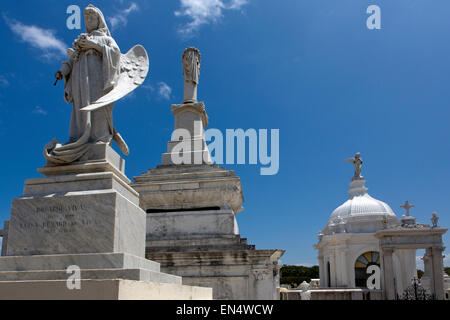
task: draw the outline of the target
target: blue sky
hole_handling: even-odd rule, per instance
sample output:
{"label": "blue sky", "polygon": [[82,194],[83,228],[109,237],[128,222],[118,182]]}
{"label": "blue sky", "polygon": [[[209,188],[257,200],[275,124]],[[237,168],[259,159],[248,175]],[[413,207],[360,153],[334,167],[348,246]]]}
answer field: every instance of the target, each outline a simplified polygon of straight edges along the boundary
{"label": "blue sky", "polygon": [[[246,207],[237,217],[241,234],[259,249],[279,248],[287,250],[281,261],[287,264],[316,264],[316,253],[312,246],[332,211],[345,201],[353,168],[343,160],[361,151],[364,162],[363,172],[371,195],[388,203],[399,217],[403,211],[398,207],[407,199],[416,206],[411,212],[421,223],[428,223],[433,211],[437,212],[442,226],[450,226],[449,184],[450,178],[450,108],[450,42],[448,37],[450,2],[443,0],[370,0],[286,0],[280,1],[246,0],[100,1],[91,2],[101,8],[123,53],[139,42],[147,49],[150,57],[150,74],[144,85],[127,98],[117,103],[114,112],[116,126],[131,148],[126,171],[130,178],[158,165],[174,125],[169,105],[181,102],[183,84],[180,59],[184,49],[190,45],[199,48],[203,56],[198,99],[205,101],[211,127],[220,129],[251,128],[280,129],[280,170],[276,176],[261,176],[258,165],[225,165],[241,177]],[[0,23],[0,138],[2,145],[0,195],[0,219],[9,219],[11,200],[22,194],[24,180],[40,176],[36,169],[44,165],[43,146],[55,137],[62,141],[67,139],[71,108],[62,99],[62,84],[53,87],[54,75],[64,58],[64,51],[81,32],[66,28],[66,8],[73,3],[84,8],[90,1],[2,1]],[[368,30],[366,9],[371,3],[381,7],[381,30]],[[449,248],[449,235],[443,239]]]}

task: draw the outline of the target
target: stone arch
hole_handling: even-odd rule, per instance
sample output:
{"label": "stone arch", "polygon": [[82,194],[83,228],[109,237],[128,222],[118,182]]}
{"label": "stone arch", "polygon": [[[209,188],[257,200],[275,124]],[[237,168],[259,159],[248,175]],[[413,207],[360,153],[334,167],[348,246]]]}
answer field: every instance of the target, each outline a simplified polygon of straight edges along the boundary
{"label": "stone arch", "polygon": [[349,255],[348,262],[349,266],[347,269],[349,273],[348,275],[349,287],[356,287],[355,280],[355,270],[354,265],[356,261],[357,258],[364,253],[368,251],[380,251],[380,249],[377,245],[373,244],[369,244],[357,250],[350,250],[351,254]]}
{"label": "stone arch", "polygon": [[380,248],[378,246],[372,245],[368,245],[354,252],[350,258],[350,262],[351,262],[353,266],[354,264],[355,263],[357,258],[366,252],[371,251],[375,251],[380,252]]}
{"label": "stone arch", "polygon": [[366,282],[370,276],[367,272],[368,268],[373,265],[379,266],[377,270],[373,272],[378,272],[379,278],[380,276],[379,282],[381,282],[381,271],[380,273],[381,265],[381,255],[379,251],[367,251],[358,256],[353,265],[355,274],[354,276],[355,280],[355,287],[362,288],[367,288]]}

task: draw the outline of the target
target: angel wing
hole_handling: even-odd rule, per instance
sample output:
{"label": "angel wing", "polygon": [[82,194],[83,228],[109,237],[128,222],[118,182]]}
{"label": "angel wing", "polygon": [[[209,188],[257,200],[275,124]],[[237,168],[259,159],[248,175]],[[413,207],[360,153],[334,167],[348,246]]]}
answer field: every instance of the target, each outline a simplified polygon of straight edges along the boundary
{"label": "angel wing", "polygon": [[121,67],[117,86],[111,91],[93,103],[81,109],[82,112],[87,112],[96,110],[110,104],[122,98],[133,91],[145,81],[149,68],[149,60],[145,48],[140,45],[137,45],[130,49],[127,54],[121,56]]}

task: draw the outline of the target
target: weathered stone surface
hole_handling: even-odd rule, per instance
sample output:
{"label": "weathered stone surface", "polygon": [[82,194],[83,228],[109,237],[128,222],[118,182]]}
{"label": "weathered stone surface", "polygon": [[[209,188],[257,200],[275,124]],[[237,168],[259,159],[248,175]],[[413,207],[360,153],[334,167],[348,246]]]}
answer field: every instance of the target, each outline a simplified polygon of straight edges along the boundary
{"label": "weathered stone surface", "polygon": [[118,193],[112,191],[100,193],[95,191],[86,194],[38,198],[21,198],[13,200],[7,251],[7,256],[26,255],[61,254],[87,253],[124,252],[143,257],[145,238],[145,214],[141,209]]}
{"label": "weathered stone surface", "polygon": [[[183,139],[178,136],[168,143],[168,151],[162,155],[162,165],[169,165],[178,164],[190,165],[195,164],[199,165],[212,163],[210,153],[205,140],[205,128],[208,124],[208,118],[204,103],[200,102],[201,103],[192,103],[177,105],[172,105],[172,112],[175,117],[175,129],[174,133],[179,133],[177,130],[181,129],[190,136],[186,136],[182,131]],[[187,161],[181,163],[174,161],[176,155],[181,155],[186,156]],[[182,154],[179,152],[181,147],[183,150]],[[177,146],[178,148],[174,150]]]}
{"label": "weathered stone surface", "polygon": [[151,248],[147,253],[147,258],[160,262],[162,271],[183,276],[183,284],[187,285],[213,287],[213,298],[217,300],[278,300],[279,296],[277,288],[279,281],[279,269],[278,260],[284,252],[283,250],[231,250],[207,251],[151,252]]}
{"label": "weathered stone surface", "polygon": [[156,262],[140,257],[123,253],[104,253],[100,254],[67,254],[45,255],[19,256],[0,257],[0,272],[5,271],[28,271],[51,270],[64,270],[69,266],[76,265],[83,269],[140,269],[140,268],[158,272],[160,271],[160,264]]}
{"label": "weathered stone surface", "polygon": [[101,173],[86,173],[58,176],[52,176],[45,178],[30,179],[25,182],[26,184],[24,188],[24,198],[49,197],[59,196],[82,195],[88,194],[100,190],[103,192],[105,190],[109,190],[117,192],[134,204],[139,205],[138,193],[130,187],[127,183],[114,173],[110,172],[103,172]]}
{"label": "weathered stone surface", "polygon": [[[83,269],[81,272],[81,279],[88,279],[86,280],[97,279],[101,280],[108,279],[120,279],[142,281],[147,281],[161,283],[165,283],[182,284],[182,280],[181,277],[176,276],[144,269],[94,269],[96,270]],[[6,281],[25,281],[48,280],[67,280],[69,275],[65,270],[41,270],[37,271],[6,271],[0,272],[0,283]]]}
{"label": "weathered stone surface", "polygon": [[[342,288],[340,289],[316,289],[308,291],[311,295],[309,300],[382,300],[382,290],[373,290],[356,288],[346,289]],[[281,300],[302,300],[301,296],[302,290],[285,290],[281,290]]]}
{"label": "weathered stone surface", "polygon": [[[145,297],[158,299],[164,297],[168,299],[179,297],[183,299],[199,298],[210,299],[212,292],[183,286],[181,277],[160,272],[159,263],[145,259],[146,213],[139,207],[138,193],[127,184],[128,179],[112,163],[102,164],[107,158],[107,154],[114,155],[114,151],[109,148],[99,148],[104,153],[99,156],[99,161],[44,168],[43,172],[48,173],[47,177],[27,180],[24,190],[24,196],[13,200],[8,238],[7,256],[0,258],[0,297],[10,299],[16,297],[22,299],[30,299],[35,296],[31,293],[40,291],[46,293],[36,298],[63,299],[80,298],[119,299],[123,290],[128,297],[141,298]],[[70,275],[66,271],[69,266],[78,266],[81,279],[90,289],[74,295],[64,284]],[[143,291],[141,296],[120,288],[126,286]],[[109,287],[114,294],[114,284],[116,289],[115,295],[106,295],[101,291]],[[127,283],[115,283],[116,279],[133,280]],[[101,164],[101,170],[93,169],[91,164]],[[161,289],[162,284],[169,284],[176,287]],[[4,297],[1,293],[7,292],[5,287],[12,292]],[[61,280],[64,286],[54,287]],[[20,288],[31,291],[19,293]],[[178,291],[170,296],[172,289]]]}
{"label": "weathered stone surface", "polygon": [[129,179],[125,176],[125,162],[108,144],[93,144],[89,146],[86,156],[82,157],[82,158],[67,165],[62,166],[53,164],[48,162],[46,166],[37,170],[46,176],[58,176],[72,174],[103,172],[111,172],[117,175],[122,180],[128,184],[130,183]]}
{"label": "weathered stone surface", "polygon": [[249,245],[246,238],[241,238],[240,235],[213,235],[215,236],[199,235],[186,237],[180,236],[167,236],[164,238],[159,238],[153,237],[150,233],[147,236],[147,253],[165,252],[206,251],[235,250],[255,250],[255,245]]}
{"label": "weathered stone surface", "polygon": [[0,282],[0,300],[212,300],[212,289],[188,286],[178,284],[160,283],[115,279],[117,280],[81,280],[81,290],[67,290],[66,281],[59,280],[51,281],[29,281],[7,282]]}
{"label": "weathered stone surface", "polygon": [[231,207],[234,213],[236,214],[243,210],[242,203],[244,201],[240,179],[235,175],[234,171],[221,168],[217,165],[182,165],[174,166],[160,166],[155,169],[151,169],[147,172],[138,177],[134,177],[135,183],[130,185],[139,193],[140,199],[140,206],[145,210],[175,210],[197,208],[204,208],[213,207],[225,209]]}
{"label": "weathered stone surface", "polygon": [[[126,253],[144,258],[145,249],[145,214],[138,205],[139,201],[137,192],[128,185],[123,172],[110,168],[116,165],[109,163],[104,168],[107,172],[90,172],[82,173],[74,172],[74,165],[59,166],[45,169],[47,177],[27,180],[24,189],[24,196],[13,200],[8,235],[7,256],[94,253]],[[100,155],[101,161],[112,159],[118,164],[122,163],[112,148],[103,146],[97,150]],[[94,162],[75,164],[81,168],[85,166],[89,168]],[[58,175],[52,170],[57,170]]]}
{"label": "weathered stone surface", "polygon": [[235,216],[232,209],[226,210],[189,211],[179,212],[151,213],[147,215],[147,239],[164,239],[177,237],[201,235],[204,237],[206,235],[237,235],[239,231]]}

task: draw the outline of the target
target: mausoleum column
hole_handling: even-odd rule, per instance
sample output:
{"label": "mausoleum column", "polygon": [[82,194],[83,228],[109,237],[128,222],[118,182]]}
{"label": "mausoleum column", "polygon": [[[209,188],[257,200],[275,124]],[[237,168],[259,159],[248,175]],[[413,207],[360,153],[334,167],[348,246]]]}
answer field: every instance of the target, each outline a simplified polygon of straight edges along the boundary
{"label": "mausoleum column", "polygon": [[394,274],[393,261],[393,248],[382,248],[383,262],[383,267],[384,289],[385,299],[390,300],[394,300],[395,298]]}
{"label": "mausoleum column", "polygon": [[330,253],[329,259],[330,267],[330,275],[329,273],[330,280],[329,278],[330,287],[337,287],[336,278],[336,254],[335,250],[332,250]]}
{"label": "mausoleum column", "polygon": [[424,266],[424,277],[431,278],[432,274],[432,260],[431,262],[432,254],[432,250],[431,248],[427,248],[425,252],[425,254],[423,258]]}
{"label": "mausoleum column", "polygon": [[323,255],[319,255],[318,257],[319,265],[319,269],[320,287],[322,288],[326,286],[326,281],[325,276],[326,272],[325,268],[326,268],[324,261],[324,259]]}
{"label": "mausoleum column", "polygon": [[349,275],[348,268],[349,264],[348,259],[348,254],[349,250],[347,249],[343,249],[342,252],[342,285],[345,287],[349,287]]}
{"label": "mausoleum column", "polygon": [[437,300],[444,300],[443,276],[443,260],[442,253],[445,247],[432,247],[431,251],[432,255],[431,259],[432,265],[432,287],[434,295]]}

